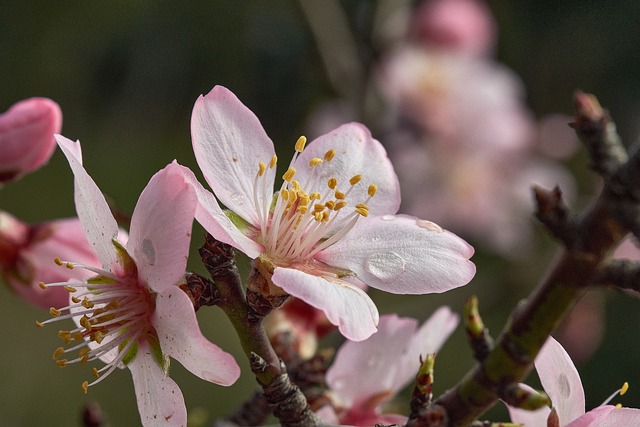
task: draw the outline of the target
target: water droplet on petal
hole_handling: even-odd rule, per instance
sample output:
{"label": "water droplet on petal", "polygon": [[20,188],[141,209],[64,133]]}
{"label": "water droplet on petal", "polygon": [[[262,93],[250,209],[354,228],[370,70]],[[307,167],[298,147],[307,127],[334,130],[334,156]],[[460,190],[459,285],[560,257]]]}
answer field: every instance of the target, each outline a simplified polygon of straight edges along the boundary
{"label": "water droplet on petal", "polygon": [[377,278],[384,281],[390,281],[397,277],[404,272],[406,265],[406,260],[394,252],[387,252],[385,253],[376,253],[370,256],[365,262],[365,270]]}
{"label": "water droplet on petal", "polygon": [[417,225],[422,228],[426,229],[430,231],[441,232],[443,232],[443,230],[440,226],[433,222],[426,220],[417,220]]}
{"label": "water droplet on petal", "polygon": [[557,381],[558,391],[563,398],[567,398],[569,397],[571,393],[571,389],[570,384],[565,374],[562,373],[558,376]]}
{"label": "water droplet on petal", "polygon": [[395,216],[393,215],[384,215],[380,218],[385,221],[390,221],[395,219]]}

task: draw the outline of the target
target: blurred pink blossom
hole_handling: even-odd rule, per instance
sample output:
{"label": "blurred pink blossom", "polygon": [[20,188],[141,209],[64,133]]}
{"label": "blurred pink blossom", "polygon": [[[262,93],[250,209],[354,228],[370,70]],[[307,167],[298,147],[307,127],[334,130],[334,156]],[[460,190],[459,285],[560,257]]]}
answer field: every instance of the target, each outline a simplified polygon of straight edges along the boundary
{"label": "blurred pink blossom", "polygon": [[346,341],[339,349],[332,365],[327,372],[326,380],[329,387],[332,404],[320,408],[318,415],[329,423],[359,426],[369,426],[377,423],[390,424],[405,424],[406,416],[383,412],[383,406],[388,402],[401,390],[414,380],[420,365],[420,357],[436,353],[459,324],[459,316],[446,307],[441,307],[419,327],[415,319],[400,317],[394,314],[381,316],[378,332],[366,340],[360,342]]}
{"label": "blurred pink blossom", "polygon": [[99,262],[88,243],[81,225],[77,218],[62,219],[34,225],[26,224],[4,211],[0,211],[0,268],[4,281],[20,296],[29,302],[42,308],[67,306],[70,294],[61,288],[44,290],[37,286],[39,282],[52,283],[72,278],[79,280],[88,277],[93,273],[81,270],[64,270],[54,263],[54,257],[77,260],[85,265],[100,266]]}
{"label": "blurred pink blossom", "polygon": [[10,107],[6,112],[0,115],[0,184],[12,181],[39,168],[49,160],[55,148],[55,141],[53,135],[60,132],[62,123],[62,114],[58,104],[48,98],[31,98],[19,102]]}
{"label": "blurred pink blossom", "polygon": [[427,0],[422,2],[414,12],[410,25],[410,37],[426,46],[467,53],[474,55],[485,55],[493,49],[497,36],[497,25],[487,5],[481,0]]}

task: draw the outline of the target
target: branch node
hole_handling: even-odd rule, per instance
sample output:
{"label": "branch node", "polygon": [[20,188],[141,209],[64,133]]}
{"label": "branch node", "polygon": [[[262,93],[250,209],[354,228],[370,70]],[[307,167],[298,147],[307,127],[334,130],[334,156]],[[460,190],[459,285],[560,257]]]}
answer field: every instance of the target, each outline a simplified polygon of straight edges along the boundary
{"label": "branch node", "polygon": [[494,341],[489,332],[488,328],[485,326],[479,313],[478,304],[478,300],[476,296],[472,296],[464,306],[464,323],[467,334],[475,359],[479,361],[484,360],[494,346]]}

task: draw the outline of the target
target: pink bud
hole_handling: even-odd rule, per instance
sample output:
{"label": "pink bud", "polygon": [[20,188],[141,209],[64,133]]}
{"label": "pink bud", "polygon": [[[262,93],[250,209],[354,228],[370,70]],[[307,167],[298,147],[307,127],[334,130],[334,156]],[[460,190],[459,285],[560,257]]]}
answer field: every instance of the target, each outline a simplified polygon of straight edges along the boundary
{"label": "pink bud", "polygon": [[58,257],[64,260],[71,259],[87,265],[99,266],[100,264],[88,243],[78,218],[63,219],[35,225],[26,224],[6,212],[0,211],[0,272],[4,281],[21,297],[36,306],[44,308],[68,306],[69,294],[63,287],[52,287],[44,290],[39,287],[40,282],[51,283],[67,281],[71,278],[79,279],[88,276],[87,271],[80,269],[70,270],[55,263],[54,258]]}
{"label": "pink bud", "polygon": [[4,114],[0,115],[0,183],[10,182],[44,165],[50,158],[56,145],[53,134],[61,132],[62,120],[62,113],[58,104],[48,98],[29,98],[13,105]]}
{"label": "pink bud", "polygon": [[486,55],[493,47],[496,40],[497,27],[489,9],[482,0],[427,0],[417,9],[412,20],[410,30],[413,37],[427,46],[460,51],[476,55]]}

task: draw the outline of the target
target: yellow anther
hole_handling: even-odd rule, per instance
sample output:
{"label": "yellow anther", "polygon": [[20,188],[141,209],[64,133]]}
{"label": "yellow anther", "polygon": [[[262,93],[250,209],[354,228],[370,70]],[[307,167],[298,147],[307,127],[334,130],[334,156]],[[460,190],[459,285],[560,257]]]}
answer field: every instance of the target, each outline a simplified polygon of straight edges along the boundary
{"label": "yellow anther", "polygon": [[76,304],[80,302],[80,299],[74,296],[71,297],[72,302]]}
{"label": "yellow anther", "polygon": [[322,222],[328,222],[329,218],[329,212],[327,211],[325,211],[321,214],[323,214]]}
{"label": "yellow anther", "polygon": [[619,393],[620,396],[624,395],[627,392],[629,388],[629,386],[628,382],[625,382],[622,386]]}
{"label": "yellow anther", "polygon": [[66,359],[59,359],[61,360],[56,360],[55,364],[56,363],[60,368],[62,368],[66,367],[68,360]]}
{"label": "yellow anther", "polygon": [[263,176],[266,170],[266,165],[263,161],[259,162],[259,167],[258,176]]}
{"label": "yellow anther", "polygon": [[296,210],[298,212],[301,214],[305,214],[307,212],[308,208],[307,206],[303,205],[299,206],[298,206]]}
{"label": "yellow anther", "polygon": [[288,202],[289,195],[289,191],[287,189],[283,189],[280,191],[280,195],[282,199],[285,203]]}
{"label": "yellow anther", "polygon": [[100,375],[97,369],[97,368],[94,367],[92,371],[94,376],[97,378],[99,378]]}
{"label": "yellow anther", "polygon": [[322,196],[321,195],[319,192],[312,192],[309,196],[310,199],[313,200],[320,200]]}
{"label": "yellow anther", "polygon": [[89,298],[85,296],[82,301],[81,305],[86,308],[88,309],[93,308],[95,304],[88,299]]}
{"label": "yellow anther", "polygon": [[368,188],[368,195],[373,198],[377,191],[377,185],[375,184],[371,184]]}
{"label": "yellow anther", "polygon": [[303,151],[307,141],[307,138],[304,136],[300,136],[296,142],[295,145],[295,149],[297,152],[301,152]]}
{"label": "yellow anther", "polygon": [[71,262],[67,262],[65,266],[67,267],[65,268],[71,269],[75,268],[74,267],[72,263]]}
{"label": "yellow anther", "polygon": [[311,201],[309,196],[307,194],[303,193],[301,194],[299,194],[299,203],[297,204],[304,206],[308,206],[310,202]]}
{"label": "yellow anther", "polygon": [[44,323],[37,321],[35,322],[37,327],[44,327]]}
{"label": "yellow anther", "polygon": [[72,293],[76,292],[78,290],[70,286],[66,285],[65,284],[64,288],[67,292]]}
{"label": "yellow anther", "polygon": [[334,207],[333,209],[334,211],[338,211],[346,206],[347,206],[347,202],[341,201],[337,201],[339,202],[336,202]]}
{"label": "yellow anther", "polygon": [[340,200],[344,200],[346,198],[346,194],[336,189],[334,194],[336,199]]}
{"label": "yellow anther", "polygon": [[325,207],[330,210],[333,210],[335,206],[335,202],[333,201],[329,201],[325,202]]}
{"label": "yellow anther", "polygon": [[291,167],[289,167],[289,168],[285,173],[283,176],[283,180],[287,182],[291,182],[292,179],[296,172],[295,168]]}
{"label": "yellow anther", "polygon": [[58,336],[66,343],[64,344],[69,344],[71,341],[71,336],[70,331],[60,330],[59,332],[58,330]]}
{"label": "yellow anther", "polygon": [[365,217],[369,216],[368,215],[368,209],[362,208],[364,207],[360,207],[355,209],[355,212]]}
{"label": "yellow anther", "polygon": [[73,338],[75,341],[79,341],[83,340],[83,336],[81,332],[79,331],[78,331],[73,334]]}
{"label": "yellow anther", "polygon": [[291,183],[296,192],[301,191],[301,187],[298,181],[296,180],[292,180]]}
{"label": "yellow anther", "polygon": [[88,390],[88,381],[84,381],[81,386],[84,393],[87,394]]}
{"label": "yellow anther", "polygon": [[615,408],[618,409],[622,408],[622,404],[620,403],[619,403],[615,405]]}
{"label": "yellow anther", "polygon": [[362,203],[360,203],[355,206],[357,208],[366,209],[364,210],[369,210],[369,208],[366,204]]}
{"label": "yellow anther", "polygon": [[325,206],[324,204],[315,204],[314,207],[314,212],[320,212],[324,211],[326,207]]}
{"label": "yellow anther", "polygon": [[320,222],[322,221],[323,217],[322,212],[316,212],[313,214],[314,216],[315,221]]}
{"label": "yellow anther", "polygon": [[62,266],[63,264],[63,262],[59,259],[61,258],[56,257],[55,256],[54,261],[57,265]]}
{"label": "yellow anther", "polygon": [[327,184],[330,189],[335,190],[336,187],[338,182],[336,178],[333,177],[329,179]]}
{"label": "yellow anther", "polygon": [[310,167],[314,167],[324,162],[323,161],[323,160],[319,158],[314,158],[310,160],[309,165]]}
{"label": "yellow anther", "polygon": [[360,174],[356,175],[354,175],[349,181],[352,186],[355,185],[361,181],[362,177],[362,175]]}
{"label": "yellow anther", "polygon": [[269,168],[272,169],[276,166],[277,162],[277,156],[274,154],[271,159],[269,163]]}
{"label": "yellow anther", "polygon": [[59,317],[61,315],[61,311],[53,307],[52,306],[49,310],[51,316],[55,317]]}
{"label": "yellow anther", "polygon": [[99,344],[103,341],[104,337],[103,333],[100,331],[96,331],[92,336],[92,341],[94,341]]}
{"label": "yellow anther", "polygon": [[326,161],[330,161],[334,158],[336,153],[334,149],[330,149],[324,154],[324,158]]}
{"label": "yellow anther", "polygon": [[81,357],[80,362],[79,360],[80,365],[84,365],[88,362],[89,358],[89,356],[87,355],[85,355]]}
{"label": "yellow anther", "polygon": [[65,353],[65,349],[62,347],[58,347],[54,352],[52,356],[52,357],[54,360],[58,359],[61,355]]}
{"label": "yellow anther", "polygon": [[78,355],[82,357],[89,353],[91,351],[90,349],[85,347],[86,348],[83,348],[78,351]]}
{"label": "yellow anther", "polygon": [[45,283],[43,282],[39,282],[38,285],[41,289],[47,289],[47,287]]}

